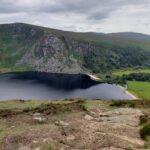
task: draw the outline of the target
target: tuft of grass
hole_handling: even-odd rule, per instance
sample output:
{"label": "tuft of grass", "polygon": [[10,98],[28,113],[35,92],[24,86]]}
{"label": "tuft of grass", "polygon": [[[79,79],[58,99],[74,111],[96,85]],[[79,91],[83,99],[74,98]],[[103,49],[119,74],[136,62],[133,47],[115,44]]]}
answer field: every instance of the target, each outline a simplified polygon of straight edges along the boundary
{"label": "tuft of grass", "polygon": [[38,148],[37,149],[40,147],[41,150],[55,150],[51,145],[50,143],[43,143],[45,144],[41,143],[33,143],[31,147],[34,149]]}
{"label": "tuft of grass", "polygon": [[[68,102],[60,102],[54,103],[56,102],[52,102],[44,101],[46,102],[32,101],[23,101],[25,100],[15,101],[1,102],[5,107],[0,106],[0,118],[7,118],[19,115],[19,114],[34,113],[42,113],[46,115],[52,115],[69,112],[80,111],[87,111],[85,106],[84,105],[85,101],[80,99],[78,100],[76,100]],[[11,102],[13,104],[10,106]],[[33,106],[32,104],[33,102]]]}
{"label": "tuft of grass", "polygon": [[126,148],[123,150],[134,150],[131,148]]}
{"label": "tuft of grass", "polygon": [[112,104],[111,102],[110,106],[115,107],[129,107],[134,108],[135,107],[135,103],[131,101],[112,101]]}
{"label": "tuft of grass", "polygon": [[148,114],[144,114],[146,115],[140,116],[140,125],[148,123],[150,123],[150,116]]}
{"label": "tuft of grass", "polygon": [[42,146],[42,150],[54,150],[54,148],[49,144],[45,144]]}
{"label": "tuft of grass", "polygon": [[127,100],[123,101],[120,100],[116,101],[112,101],[110,104],[111,107],[124,107],[139,108],[150,108],[150,101],[146,100],[131,100],[133,101],[129,100]]}
{"label": "tuft of grass", "polygon": [[39,106],[35,108],[30,108],[32,109],[28,108],[23,110],[24,113],[42,113],[46,115],[53,115],[67,112],[80,111],[86,111],[86,107],[83,105],[83,101],[72,101],[74,102],[66,103],[54,103],[56,104],[52,103],[42,104]]}
{"label": "tuft of grass", "polygon": [[140,131],[140,135],[142,139],[146,140],[147,137],[150,136],[150,124],[145,124],[147,125],[144,125],[142,129]]}
{"label": "tuft of grass", "polygon": [[145,140],[147,140],[145,144],[144,145],[145,150],[146,149],[150,149],[150,137],[146,137],[148,138]]}

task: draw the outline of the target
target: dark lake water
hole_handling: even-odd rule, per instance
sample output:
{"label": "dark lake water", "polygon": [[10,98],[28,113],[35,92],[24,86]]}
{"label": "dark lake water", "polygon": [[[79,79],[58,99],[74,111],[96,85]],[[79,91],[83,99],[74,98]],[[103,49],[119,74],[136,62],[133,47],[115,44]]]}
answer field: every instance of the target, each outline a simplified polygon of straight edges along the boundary
{"label": "dark lake water", "polygon": [[116,100],[127,99],[131,99],[133,98],[125,94],[123,90],[116,85],[109,84],[105,83],[101,83],[91,80],[89,76],[81,74],[77,75],[73,74],[72,75],[64,74],[56,74],[33,72],[25,72],[23,73],[14,73],[0,74],[0,100],[19,99],[26,99],[24,100],[33,99],[41,100],[50,99],[56,99],[75,98],[80,97],[90,99],[112,99]]}

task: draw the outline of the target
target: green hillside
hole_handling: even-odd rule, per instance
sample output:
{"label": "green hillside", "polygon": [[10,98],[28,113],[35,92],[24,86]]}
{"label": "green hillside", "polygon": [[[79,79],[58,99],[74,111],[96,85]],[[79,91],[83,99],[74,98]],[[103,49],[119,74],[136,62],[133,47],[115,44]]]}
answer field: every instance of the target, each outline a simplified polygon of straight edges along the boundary
{"label": "green hillside", "polygon": [[82,72],[105,73],[113,70],[125,68],[150,68],[150,36],[136,33],[112,34],[81,33],[62,31],[59,30],[41,27],[26,24],[18,23],[13,24],[8,24],[0,25],[0,71],[11,70],[15,71],[16,70],[22,71],[23,70],[36,70],[52,72],[58,72],[77,73]]}
{"label": "green hillside", "polygon": [[41,36],[43,31],[38,28],[35,29],[38,31],[35,35],[33,34],[32,33],[32,29],[36,28],[35,27],[30,25],[22,24],[9,24],[7,25],[0,25],[0,64],[1,68],[12,68],[17,62],[25,53],[26,51],[31,49],[31,48],[34,44],[40,37]]}

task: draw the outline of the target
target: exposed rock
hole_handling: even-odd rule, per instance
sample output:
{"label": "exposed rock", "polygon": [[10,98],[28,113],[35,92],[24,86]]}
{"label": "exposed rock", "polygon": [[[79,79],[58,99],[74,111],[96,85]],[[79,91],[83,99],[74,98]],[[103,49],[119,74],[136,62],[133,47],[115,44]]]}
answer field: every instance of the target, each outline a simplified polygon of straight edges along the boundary
{"label": "exposed rock", "polygon": [[38,147],[33,150],[43,150],[39,147]]}
{"label": "exposed rock", "polygon": [[19,150],[33,150],[29,147],[25,146],[21,146],[20,148],[19,146]]}
{"label": "exposed rock", "polygon": [[69,123],[62,121],[56,121],[55,124],[59,126],[69,126]]}
{"label": "exposed rock", "polygon": [[39,123],[45,123],[47,119],[48,118],[45,118],[42,114],[38,113],[34,113],[33,116],[33,120]]}
{"label": "exposed rock", "polygon": [[91,119],[92,121],[93,117],[89,115],[85,115],[85,119],[90,121]]}
{"label": "exposed rock", "polygon": [[102,113],[99,114],[100,118],[99,116],[98,120],[104,122],[109,121],[107,122],[112,122],[116,123],[115,122],[124,124],[128,125],[135,126],[139,125],[139,120],[140,116],[144,115],[143,114],[142,111],[138,109],[126,108],[117,108],[119,109],[114,109],[114,110]]}
{"label": "exposed rock", "polygon": [[[35,45],[30,51],[27,51],[27,52],[17,64],[26,64],[31,66],[38,71],[50,72],[57,73],[62,73],[60,72],[67,73],[78,73],[82,72],[82,70],[78,62],[77,63],[77,59],[74,58],[74,56],[69,54],[69,49],[68,49],[70,46],[70,50],[73,46],[75,49],[75,45],[78,43],[71,45],[73,43],[67,43],[72,41],[65,42],[63,38],[52,34],[45,33],[45,34]],[[76,50],[78,46],[77,45]]]}
{"label": "exposed rock", "polygon": [[68,135],[66,139],[69,140],[74,140],[75,138],[75,136],[71,135],[69,135],[69,137]]}
{"label": "exposed rock", "polygon": [[122,150],[124,149],[112,147],[107,147],[105,148],[100,149],[103,150]]}
{"label": "exposed rock", "polygon": [[142,111],[138,109],[128,108],[119,108],[115,109],[111,111],[106,112],[105,114],[110,115],[114,114],[119,115],[137,115],[138,116],[143,115]]}

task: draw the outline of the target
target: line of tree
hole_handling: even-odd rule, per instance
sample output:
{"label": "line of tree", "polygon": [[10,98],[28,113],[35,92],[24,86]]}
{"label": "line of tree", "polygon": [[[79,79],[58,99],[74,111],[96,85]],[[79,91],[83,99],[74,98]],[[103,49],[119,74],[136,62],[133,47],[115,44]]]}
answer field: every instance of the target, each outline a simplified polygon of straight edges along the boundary
{"label": "line of tree", "polygon": [[146,73],[132,73],[128,75],[123,75],[123,77],[122,78],[126,80],[133,81],[133,80],[138,81],[146,81],[150,82],[150,74]]}

